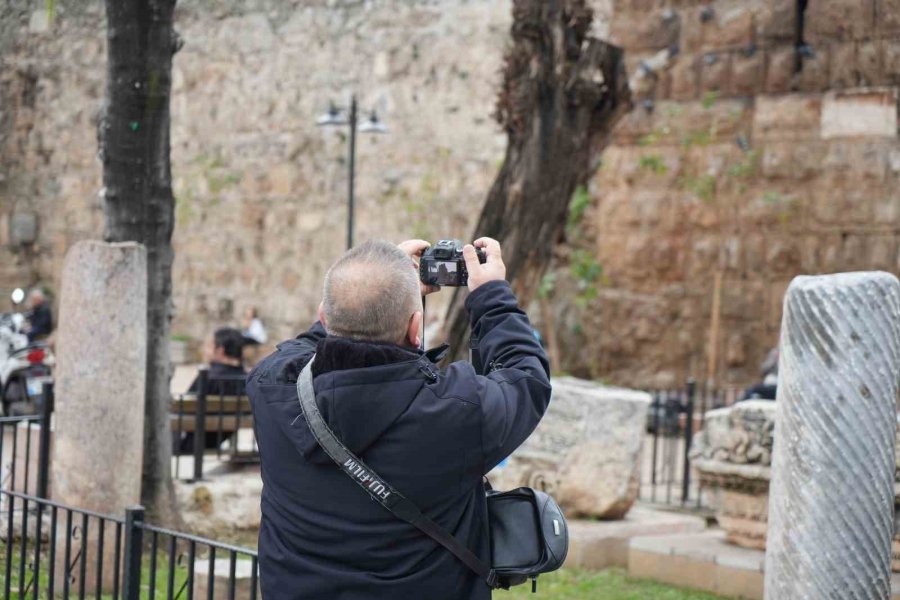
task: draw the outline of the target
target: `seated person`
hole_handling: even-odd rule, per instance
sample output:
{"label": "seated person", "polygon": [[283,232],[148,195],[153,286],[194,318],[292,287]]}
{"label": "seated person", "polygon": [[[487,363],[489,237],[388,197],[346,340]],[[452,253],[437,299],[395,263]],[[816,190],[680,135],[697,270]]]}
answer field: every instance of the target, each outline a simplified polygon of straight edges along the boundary
{"label": "seated person", "polygon": [[[244,386],[233,383],[239,377],[244,377],[246,373],[243,364],[242,354],[244,339],[240,331],[233,328],[219,328],[204,346],[204,359],[208,366],[208,376],[207,395],[224,395],[241,393]],[[187,392],[196,394],[199,390],[199,377],[196,377]]]}
{"label": "seated person", "polygon": [[[221,328],[216,330],[212,338],[208,340],[204,348],[204,357],[208,365],[207,396],[213,398],[220,396],[238,396],[244,394],[244,378],[246,374],[242,359],[242,353],[244,341],[241,332],[232,328]],[[204,441],[204,449],[216,449],[225,441],[232,438],[233,432],[218,432],[218,413],[207,412],[206,431]],[[173,433],[173,454],[192,454],[194,447],[194,432],[177,432]],[[196,395],[199,391],[199,375],[190,386],[188,393]]]}
{"label": "seated person", "polygon": [[27,331],[27,335],[29,343],[46,339],[53,332],[53,320],[51,310],[41,289],[35,288],[29,293],[29,299],[31,310],[28,316],[29,327]]}

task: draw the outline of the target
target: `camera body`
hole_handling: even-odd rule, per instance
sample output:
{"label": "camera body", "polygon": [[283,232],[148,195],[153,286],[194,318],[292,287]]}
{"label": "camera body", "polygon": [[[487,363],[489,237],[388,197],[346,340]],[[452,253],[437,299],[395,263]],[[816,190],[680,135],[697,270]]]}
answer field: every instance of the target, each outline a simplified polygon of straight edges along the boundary
{"label": "camera body", "polygon": [[[421,281],[428,285],[459,287],[466,286],[468,281],[468,273],[462,252],[463,244],[460,240],[440,240],[424,252],[421,258],[419,270]],[[482,248],[476,248],[476,252],[480,263],[486,263],[486,256]]]}

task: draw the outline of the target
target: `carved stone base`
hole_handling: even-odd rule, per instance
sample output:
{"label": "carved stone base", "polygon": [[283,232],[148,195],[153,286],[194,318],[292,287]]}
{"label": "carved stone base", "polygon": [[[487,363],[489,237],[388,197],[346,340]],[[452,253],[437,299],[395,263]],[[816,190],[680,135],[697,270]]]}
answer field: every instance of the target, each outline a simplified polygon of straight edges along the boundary
{"label": "carved stone base", "polygon": [[764,550],[766,545],[767,518],[768,508],[768,494],[760,495],[750,494],[737,491],[722,490],[722,503],[717,518],[720,525],[726,532],[726,539],[733,544],[743,547]]}
{"label": "carved stone base", "polygon": [[769,466],[736,464],[715,460],[699,460],[695,461],[702,487],[714,494],[716,515],[719,524],[723,529],[729,542],[742,547],[765,550],[767,525],[769,476]]}

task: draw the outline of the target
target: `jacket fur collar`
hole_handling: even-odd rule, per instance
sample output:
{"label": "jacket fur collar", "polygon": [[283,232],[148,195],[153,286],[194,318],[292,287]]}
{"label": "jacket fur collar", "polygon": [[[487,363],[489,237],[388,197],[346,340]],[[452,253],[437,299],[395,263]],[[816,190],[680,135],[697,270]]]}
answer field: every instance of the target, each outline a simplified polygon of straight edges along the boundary
{"label": "jacket fur collar", "polygon": [[420,355],[417,350],[385,342],[357,340],[340,337],[330,336],[318,341],[316,349],[316,354],[312,367],[312,377],[334,371],[380,366],[418,359]]}

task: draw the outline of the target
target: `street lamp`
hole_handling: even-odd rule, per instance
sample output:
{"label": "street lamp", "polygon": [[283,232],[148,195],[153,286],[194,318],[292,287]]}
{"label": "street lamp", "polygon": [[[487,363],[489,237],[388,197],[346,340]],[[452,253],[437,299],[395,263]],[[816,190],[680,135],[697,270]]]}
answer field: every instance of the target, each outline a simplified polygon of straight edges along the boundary
{"label": "street lamp", "polygon": [[373,109],[367,119],[360,124],[356,121],[358,112],[356,96],[352,95],[348,119],[345,115],[344,110],[331,102],[328,111],[316,120],[317,126],[342,126],[349,125],[350,129],[349,146],[348,187],[348,214],[347,237],[347,249],[353,248],[354,213],[355,158],[356,150],[356,135],[357,129],[363,133],[380,134],[387,133],[387,129],[383,122],[379,120],[377,112]]}

